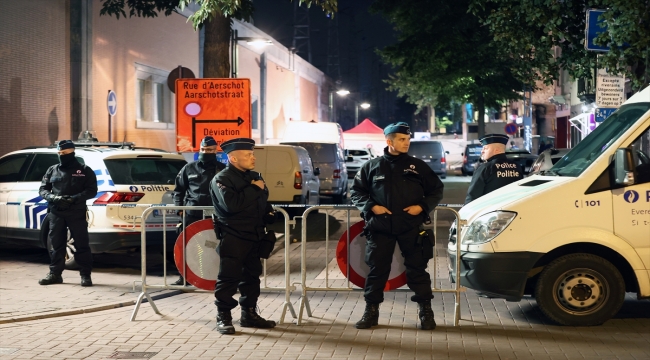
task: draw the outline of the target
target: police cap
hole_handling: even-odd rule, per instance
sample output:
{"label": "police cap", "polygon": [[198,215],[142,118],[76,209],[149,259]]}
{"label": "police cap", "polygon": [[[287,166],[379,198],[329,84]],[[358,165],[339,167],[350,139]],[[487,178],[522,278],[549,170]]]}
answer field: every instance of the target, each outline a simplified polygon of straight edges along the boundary
{"label": "police cap", "polygon": [[227,154],[233,151],[238,150],[253,150],[255,145],[255,140],[248,138],[235,138],[221,143],[221,149]]}
{"label": "police cap", "polygon": [[496,143],[506,145],[508,144],[509,138],[507,135],[502,134],[498,134],[494,133],[496,134],[488,134],[483,137],[479,139],[480,143],[485,146],[485,145],[492,144]]}
{"label": "police cap", "polygon": [[62,151],[60,150],[70,149],[74,149],[75,147],[74,143],[70,140],[59,140],[57,144],[57,150]]}
{"label": "police cap", "polygon": [[396,122],[398,123],[393,123],[389,125],[384,128],[384,134],[385,136],[390,134],[397,133],[408,135],[412,134],[411,133],[410,131],[410,127],[407,123],[403,122]]}
{"label": "police cap", "polygon": [[201,146],[203,147],[216,146],[217,144],[216,140],[211,136],[205,136],[201,142]]}

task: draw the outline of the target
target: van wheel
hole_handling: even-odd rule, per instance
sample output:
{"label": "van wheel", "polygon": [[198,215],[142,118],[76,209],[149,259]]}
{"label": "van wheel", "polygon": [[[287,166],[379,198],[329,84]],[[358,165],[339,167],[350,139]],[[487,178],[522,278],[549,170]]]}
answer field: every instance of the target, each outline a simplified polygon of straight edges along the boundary
{"label": "van wheel", "polygon": [[[74,246],[74,240],[71,236],[69,229],[67,235],[67,240],[65,260],[65,270],[79,270],[80,266],[76,262],[74,256],[76,250]],[[40,235],[42,244],[44,244],[49,255],[52,250],[51,242],[48,235],[49,233],[49,221],[46,215],[41,226]]]}
{"label": "van wheel", "polygon": [[334,204],[346,204],[347,202],[347,198],[348,190],[346,186],[346,189],[339,195],[335,195],[333,196],[333,200]]}
{"label": "van wheel", "polygon": [[547,265],[540,275],[535,288],[536,300],[543,313],[549,318],[558,324],[570,326],[590,326],[599,325],[611,318],[618,312],[623,303],[625,295],[625,283],[618,269],[608,261],[600,257],[589,254],[571,254],[559,258]]}

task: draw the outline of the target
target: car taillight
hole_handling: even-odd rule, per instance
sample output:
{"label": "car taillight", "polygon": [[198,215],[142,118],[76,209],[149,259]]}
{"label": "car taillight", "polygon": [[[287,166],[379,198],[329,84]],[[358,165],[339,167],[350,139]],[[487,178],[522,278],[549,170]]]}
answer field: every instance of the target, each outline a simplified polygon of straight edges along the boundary
{"label": "car taillight", "polygon": [[463,156],[463,163],[466,164],[467,164],[467,156]]}
{"label": "car taillight", "polygon": [[295,173],[294,182],[294,188],[297,189],[302,189],[302,176],[300,172],[296,171]]}
{"label": "car taillight", "polygon": [[340,177],[340,169],[335,169],[333,172],[333,178],[335,179],[339,179]]}
{"label": "car taillight", "polygon": [[144,193],[120,192],[106,192],[95,200],[93,204],[111,204],[127,202],[136,202],[140,200],[145,194]]}
{"label": "car taillight", "polygon": [[444,157],[442,157],[440,161],[442,165],[443,164],[446,164],[446,158]]}

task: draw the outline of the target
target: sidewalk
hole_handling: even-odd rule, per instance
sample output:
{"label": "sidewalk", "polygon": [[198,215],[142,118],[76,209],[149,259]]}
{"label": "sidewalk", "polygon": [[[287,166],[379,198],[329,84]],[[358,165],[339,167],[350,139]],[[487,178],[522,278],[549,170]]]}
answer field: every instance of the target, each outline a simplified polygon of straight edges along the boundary
{"label": "sidewalk", "polygon": [[[516,303],[479,297],[470,289],[461,296],[462,319],[459,327],[453,327],[454,297],[450,294],[436,294],[433,305],[438,328],[434,331],[417,330],[417,306],[408,300],[413,293],[406,291],[388,292],[380,310],[379,326],[371,330],[357,330],[354,326],[364,311],[363,291],[307,292],[313,317],[304,316],[302,326],[298,326],[288,312],[284,323],[269,331],[239,327],[239,309],[233,311],[236,336],[221,335],[216,331],[214,298],[211,292],[157,292],[163,298],[153,299],[162,315],[155,314],[149,304],[143,303],[134,322],[128,321],[140,290],[132,291],[132,282],[140,280],[140,270],[130,269],[99,268],[93,274],[94,287],[80,287],[78,272],[65,271],[62,285],[39,286],[37,280],[47,273],[47,263],[42,254],[13,260],[0,255],[0,323],[0,359],[263,359],[580,359],[650,359],[650,300],[639,301],[629,295],[621,312],[602,326],[585,328],[563,327],[549,324],[530,297]],[[311,286],[323,285],[326,270],[334,286],[344,286],[346,281],[332,261],[337,242],[330,243],[328,255],[323,240],[308,243],[307,277]],[[285,293],[276,291],[263,291],[258,304],[264,317],[279,321]],[[284,282],[284,250],[280,249],[268,261],[268,286],[281,286]],[[299,282],[301,243],[292,243],[289,248],[292,283]],[[445,253],[439,249],[439,264],[436,283],[448,286],[444,271]],[[300,289],[299,284],[290,298],[295,310],[299,311]],[[162,283],[162,277],[155,274],[147,279],[148,283]],[[168,281],[176,280],[175,276],[168,276]]]}

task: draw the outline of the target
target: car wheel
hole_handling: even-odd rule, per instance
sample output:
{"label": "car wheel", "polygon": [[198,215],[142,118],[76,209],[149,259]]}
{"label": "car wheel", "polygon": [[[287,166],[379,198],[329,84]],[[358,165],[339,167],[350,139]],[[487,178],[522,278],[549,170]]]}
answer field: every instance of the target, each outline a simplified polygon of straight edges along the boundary
{"label": "car wheel", "polygon": [[333,200],[334,204],[346,204],[347,202],[347,196],[348,192],[347,185],[345,189],[341,194],[335,195],[333,196]]}
{"label": "car wheel", "polygon": [[[65,260],[65,270],[79,270],[80,266],[76,262],[74,256],[76,250],[74,246],[74,240],[71,236],[69,229],[67,232],[67,240]],[[47,214],[42,222],[40,234],[42,244],[44,244],[49,255],[52,250],[51,242],[48,235],[49,233],[49,221],[47,221]]]}
{"label": "car wheel", "polygon": [[462,176],[466,176],[468,175],[467,171],[463,168],[461,170]]}
{"label": "car wheel", "polygon": [[623,304],[625,293],[625,283],[618,269],[608,261],[600,257],[589,254],[571,254],[559,258],[547,265],[540,275],[535,290],[535,297],[540,308],[545,315],[558,324],[570,326],[590,326],[599,325],[611,318],[617,313]]}

